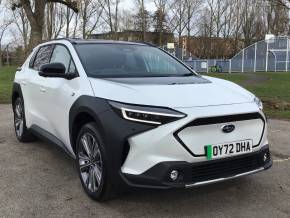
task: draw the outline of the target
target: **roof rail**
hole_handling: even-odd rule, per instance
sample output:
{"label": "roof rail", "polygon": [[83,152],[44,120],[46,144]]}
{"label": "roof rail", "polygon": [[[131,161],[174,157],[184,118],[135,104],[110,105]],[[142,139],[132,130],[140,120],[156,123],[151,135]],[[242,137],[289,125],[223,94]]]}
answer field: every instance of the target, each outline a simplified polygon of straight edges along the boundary
{"label": "roof rail", "polygon": [[159,47],[153,43],[149,42],[140,41],[137,43],[140,43],[148,45],[154,47]]}
{"label": "roof rail", "polygon": [[62,38],[58,38],[49,40],[49,41],[62,40],[66,40],[72,43],[76,41],[77,40],[82,40],[82,38],[68,38],[64,37]]}

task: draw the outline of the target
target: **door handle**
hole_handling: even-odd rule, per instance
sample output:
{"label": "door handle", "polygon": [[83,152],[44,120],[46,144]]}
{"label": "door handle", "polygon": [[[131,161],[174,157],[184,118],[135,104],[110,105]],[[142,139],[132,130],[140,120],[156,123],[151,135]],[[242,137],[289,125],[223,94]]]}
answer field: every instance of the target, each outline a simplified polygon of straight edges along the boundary
{"label": "door handle", "polygon": [[45,93],[46,91],[46,89],[42,87],[40,87],[40,91],[41,93]]}

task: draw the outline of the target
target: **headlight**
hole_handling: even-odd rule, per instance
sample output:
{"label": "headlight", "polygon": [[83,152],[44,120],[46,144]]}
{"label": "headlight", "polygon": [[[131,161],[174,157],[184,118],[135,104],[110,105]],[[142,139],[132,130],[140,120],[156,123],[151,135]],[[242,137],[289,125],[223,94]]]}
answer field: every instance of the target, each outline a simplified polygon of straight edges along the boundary
{"label": "headlight", "polygon": [[255,97],[254,100],[255,104],[256,103],[260,110],[263,110],[263,104],[261,100],[257,97]]}
{"label": "headlight", "polygon": [[182,118],[186,116],[186,115],[180,112],[171,109],[155,107],[143,106],[139,106],[120,103],[109,101],[109,103],[118,114],[123,118],[130,121],[146,123],[155,125],[159,125],[168,123]]}

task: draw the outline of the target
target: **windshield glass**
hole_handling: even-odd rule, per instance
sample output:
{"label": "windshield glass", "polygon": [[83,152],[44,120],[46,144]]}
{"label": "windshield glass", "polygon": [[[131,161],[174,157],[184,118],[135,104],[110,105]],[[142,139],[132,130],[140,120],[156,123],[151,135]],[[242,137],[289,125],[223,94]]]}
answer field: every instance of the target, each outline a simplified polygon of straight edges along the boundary
{"label": "windshield glass", "polygon": [[118,44],[91,44],[77,44],[76,49],[87,73],[91,77],[158,77],[187,76],[194,74],[188,69],[172,57],[160,49],[153,47],[140,45]]}

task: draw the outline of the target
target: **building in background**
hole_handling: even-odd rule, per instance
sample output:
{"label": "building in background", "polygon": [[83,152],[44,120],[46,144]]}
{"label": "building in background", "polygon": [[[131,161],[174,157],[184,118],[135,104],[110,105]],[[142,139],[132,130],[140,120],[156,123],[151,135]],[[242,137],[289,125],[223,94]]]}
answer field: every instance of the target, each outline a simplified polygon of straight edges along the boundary
{"label": "building in background", "polygon": [[243,40],[239,39],[229,38],[207,37],[192,37],[188,38],[187,36],[183,36],[181,41],[182,43],[181,48],[182,46],[183,52],[183,57],[188,58],[186,57],[195,56],[199,58],[215,59],[213,58],[224,59],[230,58],[233,56],[240,50],[243,48],[244,44]]}
{"label": "building in background", "polygon": [[[93,34],[89,35],[88,39],[95,39],[116,40],[125,41],[140,42],[142,41],[143,33],[142,31],[125,30],[125,31],[113,33],[111,32],[107,33]],[[160,35],[159,32],[146,32],[146,42],[149,42],[157,45],[159,43],[159,39]],[[165,32],[163,33],[162,34],[162,44],[165,45],[168,43],[170,43],[174,42],[174,33]]]}

